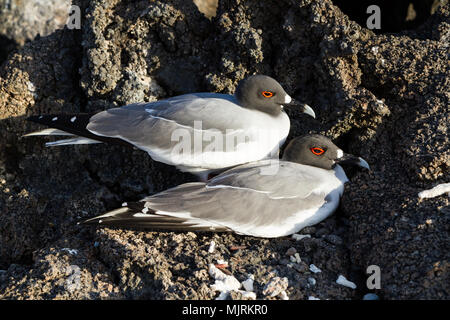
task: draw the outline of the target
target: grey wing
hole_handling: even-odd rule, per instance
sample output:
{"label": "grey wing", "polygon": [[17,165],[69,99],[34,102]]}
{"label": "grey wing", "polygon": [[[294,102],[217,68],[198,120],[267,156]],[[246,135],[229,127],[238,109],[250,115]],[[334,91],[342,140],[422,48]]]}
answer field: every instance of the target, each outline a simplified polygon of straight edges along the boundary
{"label": "grey wing", "polygon": [[306,172],[297,172],[294,178],[288,179],[289,175],[293,173],[292,165],[280,166],[278,174],[274,176],[257,174],[256,167],[232,169],[221,175],[208,184],[185,184],[143,199],[146,207],[154,211],[156,215],[162,215],[179,218],[188,223],[193,224],[200,228],[208,227],[229,229],[239,233],[257,236],[274,237],[291,234],[296,222],[303,218],[298,216],[299,212],[310,214],[315,212],[327,202],[327,195],[321,192],[321,185],[327,181],[309,176]]}
{"label": "grey wing", "polygon": [[[212,94],[189,94],[151,103],[140,103],[107,110],[94,115],[87,126],[88,130],[97,135],[122,139],[149,153],[155,160],[174,165],[213,168],[217,158],[210,157],[201,151],[207,149],[209,144],[220,140],[222,149],[227,135],[235,131],[244,131],[243,119],[231,115],[239,108],[228,95]],[[201,139],[201,148],[196,147],[192,140],[195,130],[199,131],[204,135],[205,133],[211,137],[210,142]],[[219,108],[222,116],[216,115]],[[227,167],[222,163],[219,168]],[[236,145],[234,151],[238,150]]]}
{"label": "grey wing", "polygon": [[219,186],[233,188],[244,188],[266,193],[269,198],[305,198],[320,189],[326,178],[321,176],[321,171],[316,168],[295,163],[276,159],[270,159],[250,163],[238,166],[224,172],[209,181],[208,186],[210,188]]}

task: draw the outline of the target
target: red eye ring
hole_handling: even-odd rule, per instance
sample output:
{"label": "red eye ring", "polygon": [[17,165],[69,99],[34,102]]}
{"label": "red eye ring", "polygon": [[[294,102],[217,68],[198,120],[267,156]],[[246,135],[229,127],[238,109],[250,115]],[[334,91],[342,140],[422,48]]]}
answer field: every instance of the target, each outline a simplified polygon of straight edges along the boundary
{"label": "red eye ring", "polygon": [[318,156],[323,154],[325,151],[324,149],[317,147],[312,147],[314,148],[310,148],[311,152],[316,155]]}
{"label": "red eye ring", "polygon": [[273,92],[269,91],[262,91],[261,94],[266,98],[270,98],[274,95]]}

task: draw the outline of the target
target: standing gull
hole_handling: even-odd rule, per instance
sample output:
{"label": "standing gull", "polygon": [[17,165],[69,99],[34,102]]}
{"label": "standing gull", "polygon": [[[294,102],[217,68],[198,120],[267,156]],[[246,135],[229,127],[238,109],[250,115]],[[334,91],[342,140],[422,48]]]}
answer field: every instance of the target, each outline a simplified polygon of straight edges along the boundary
{"label": "standing gull", "polygon": [[[304,227],[316,224],[326,218],[335,211],[344,190],[344,185],[348,180],[343,169],[339,164],[354,164],[369,169],[367,162],[361,158],[346,154],[327,138],[320,135],[306,135],[292,140],[285,150],[282,160],[263,160],[238,166],[222,173],[207,182],[186,183],[145,198],[138,202],[126,203],[123,207],[85,221],[84,223],[123,227],[141,227],[156,230],[187,231],[232,231],[239,234],[268,238],[285,236],[298,232]],[[267,168],[278,164],[278,170],[272,171]]]}
{"label": "standing gull", "polygon": [[278,156],[279,147],[284,143],[290,128],[290,121],[282,106],[297,105],[303,112],[315,117],[314,111],[308,106],[293,100],[275,79],[263,75],[254,75],[240,82],[234,95],[214,93],[198,93],[186,94],[150,103],[136,103],[95,113],[83,114],[49,115],[31,116],[28,120],[52,127],[25,136],[44,135],[67,135],[76,137],[46,143],[47,147],[74,144],[84,144],[105,142],[132,145],[147,152],[154,160],[175,166],[182,171],[192,173],[205,180],[209,173],[226,169],[240,164]]}

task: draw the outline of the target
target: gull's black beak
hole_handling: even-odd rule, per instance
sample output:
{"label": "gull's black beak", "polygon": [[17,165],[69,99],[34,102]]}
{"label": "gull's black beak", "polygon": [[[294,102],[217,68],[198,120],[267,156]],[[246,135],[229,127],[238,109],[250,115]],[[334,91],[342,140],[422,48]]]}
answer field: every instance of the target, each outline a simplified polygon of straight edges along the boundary
{"label": "gull's black beak", "polygon": [[300,107],[302,112],[309,115],[314,118],[316,118],[314,110],[308,105],[297,100],[293,99],[288,96],[287,101],[282,105],[287,106],[296,106]]}
{"label": "gull's black beak", "polygon": [[335,163],[338,164],[345,164],[356,165],[363,168],[368,168],[366,169],[370,170],[370,166],[369,165],[363,158],[359,157],[349,154],[344,153],[341,157],[335,160]]}

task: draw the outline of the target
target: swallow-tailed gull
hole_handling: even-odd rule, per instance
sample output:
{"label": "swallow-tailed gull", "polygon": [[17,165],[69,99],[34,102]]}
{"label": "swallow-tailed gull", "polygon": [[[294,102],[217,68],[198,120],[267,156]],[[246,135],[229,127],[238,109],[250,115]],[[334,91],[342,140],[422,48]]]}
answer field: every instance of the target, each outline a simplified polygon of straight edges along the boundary
{"label": "swallow-tailed gull", "polygon": [[210,172],[219,171],[241,164],[268,158],[278,158],[278,151],[289,133],[290,121],[282,107],[288,105],[298,105],[304,113],[315,117],[314,111],[307,105],[301,104],[290,97],[275,79],[262,75],[254,75],[240,82],[234,95],[214,93],[196,93],[186,94],[151,103],[136,103],[95,113],[83,114],[59,114],[32,116],[28,120],[52,127],[25,136],[44,135],[64,135],[75,136],[70,138],[46,143],[47,146],[54,146],[108,142],[132,145],[147,152],[154,160],[175,166],[182,171],[196,174],[204,181]]}
{"label": "swallow-tailed gull", "polygon": [[[226,171],[206,182],[186,183],[145,198],[138,202],[124,203],[123,207],[85,221],[83,223],[122,227],[141,227],[156,230],[189,231],[232,231],[239,234],[268,238],[285,236],[298,232],[304,227],[316,224],[326,218],[335,211],[344,190],[344,185],[348,180],[343,169],[339,164],[347,163],[369,168],[367,162],[361,158],[346,154],[327,138],[320,135],[307,135],[292,140],[285,150],[282,160],[276,163],[272,160],[263,160],[238,166]],[[269,174],[268,166],[278,165],[276,172]]]}

